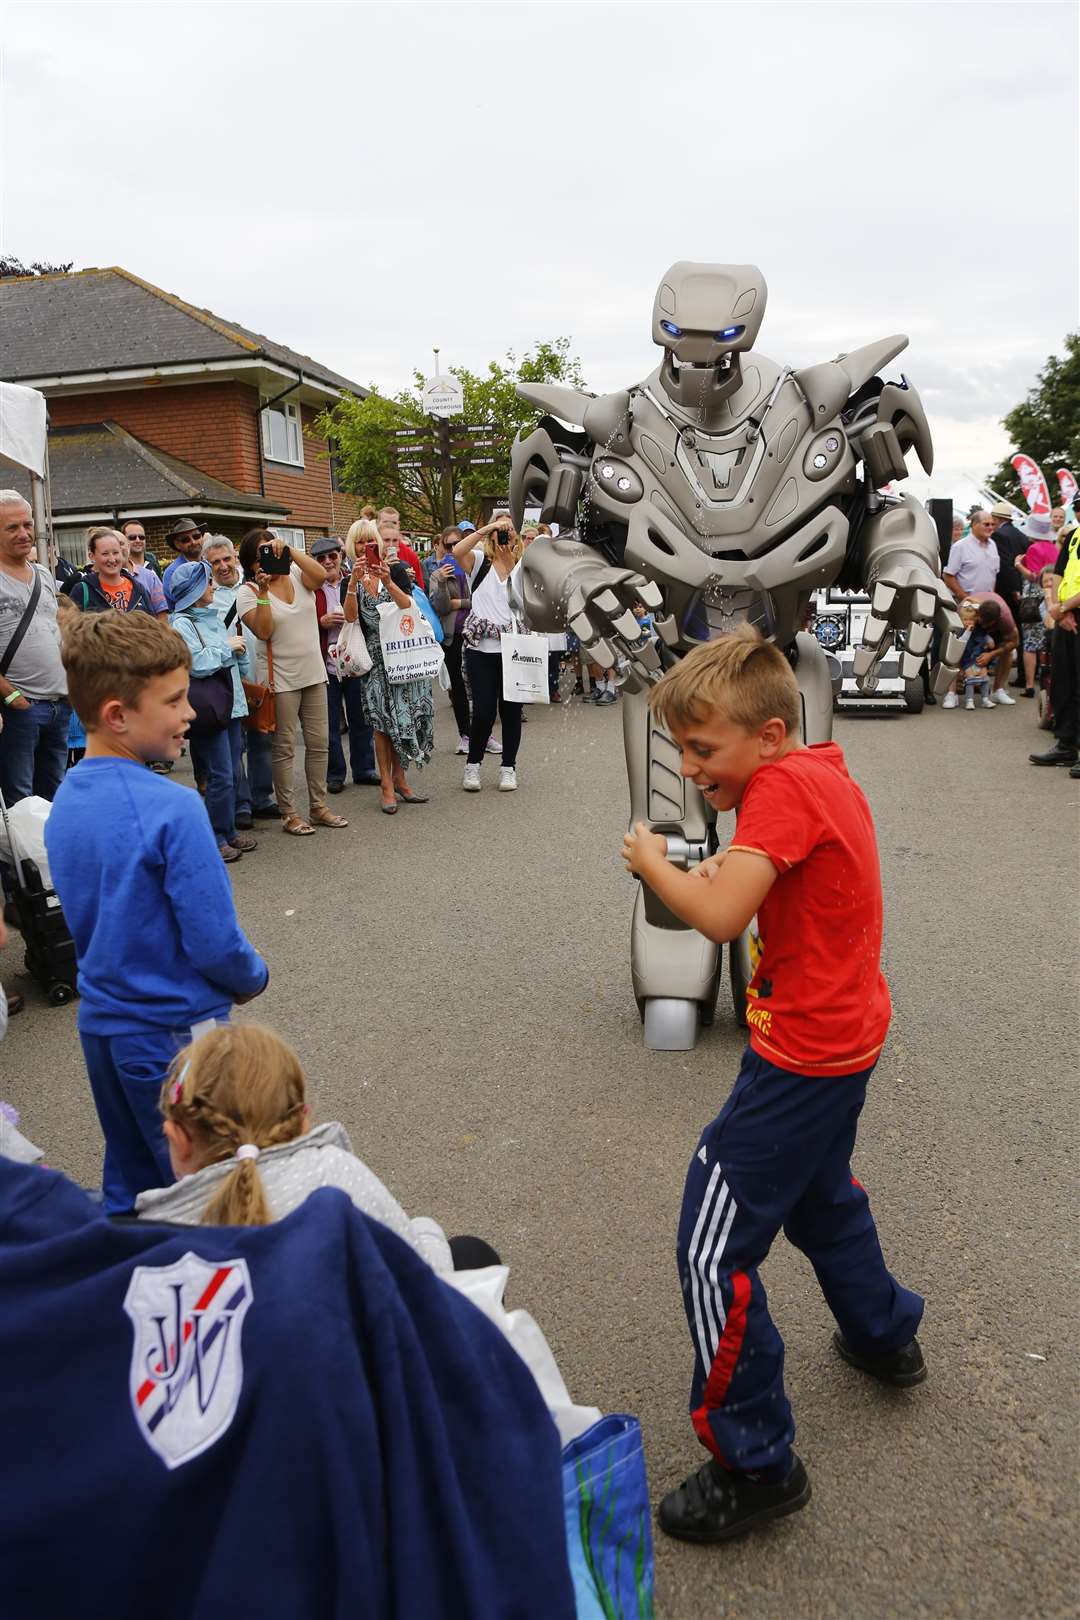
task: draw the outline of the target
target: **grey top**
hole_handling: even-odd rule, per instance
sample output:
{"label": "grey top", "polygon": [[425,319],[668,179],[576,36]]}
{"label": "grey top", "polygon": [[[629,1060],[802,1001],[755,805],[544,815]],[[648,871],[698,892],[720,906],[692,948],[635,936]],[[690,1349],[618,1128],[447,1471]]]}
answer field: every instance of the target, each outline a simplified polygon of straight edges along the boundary
{"label": "grey top", "polygon": [[[6,673],[6,678],[30,700],[67,695],[67,681],[61,658],[59,631],[57,621],[57,588],[48,570],[40,565],[34,565],[41,577],[42,588],[34,615]],[[5,651],[20,622],[31,595],[32,583],[15,579],[0,568],[0,659]]]}
{"label": "grey top", "polygon": [[[431,1217],[410,1218],[377,1176],[356,1156],[343,1125],[328,1121],[294,1140],[262,1151],[256,1163],[273,1221],[286,1217],[316,1190],[326,1187],[342,1189],[362,1212],[390,1228],[424,1258],[438,1274],[446,1276],[454,1269],[448,1243],[442,1228]],[[143,1219],[200,1225],[204,1209],[238,1161],[232,1158],[203,1168],[168,1187],[142,1192],[136,1199],[136,1212]]]}

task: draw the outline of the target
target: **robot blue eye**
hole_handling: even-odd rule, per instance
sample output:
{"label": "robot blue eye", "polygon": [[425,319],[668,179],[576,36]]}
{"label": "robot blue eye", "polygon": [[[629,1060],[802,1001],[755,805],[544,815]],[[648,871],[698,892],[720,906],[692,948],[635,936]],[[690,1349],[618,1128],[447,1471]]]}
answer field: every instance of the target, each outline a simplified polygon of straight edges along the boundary
{"label": "robot blue eye", "polygon": [[667,320],[661,320],[660,324],[662,329],[669,335],[676,338],[683,336],[682,329],[672,322]]}
{"label": "robot blue eye", "polygon": [[740,325],[736,325],[727,328],[720,331],[715,334],[715,341],[726,341],[738,337],[744,330],[744,326]]}

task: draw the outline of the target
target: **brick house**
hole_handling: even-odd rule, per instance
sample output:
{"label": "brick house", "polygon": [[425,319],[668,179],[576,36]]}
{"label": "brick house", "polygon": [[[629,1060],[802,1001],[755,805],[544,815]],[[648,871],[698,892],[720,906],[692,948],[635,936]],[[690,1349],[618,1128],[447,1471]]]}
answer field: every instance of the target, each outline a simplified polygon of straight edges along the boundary
{"label": "brick house", "polygon": [[[362,397],[365,390],[310,358],[169,294],[119,267],[0,281],[0,380],[37,387],[48,400],[50,476],[54,528],[62,554],[81,564],[90,526],[141,518],[153,550],[169,556],[163,537],[180,516],[190,516],[235,539],[255,525],[270,525],[293,544],[343,532],[356,515],[356,500],[340,491],[325,442],[312,433],[317,414],[348,391]],[[0,479],[21,487],[19,475],[2,474]]]}

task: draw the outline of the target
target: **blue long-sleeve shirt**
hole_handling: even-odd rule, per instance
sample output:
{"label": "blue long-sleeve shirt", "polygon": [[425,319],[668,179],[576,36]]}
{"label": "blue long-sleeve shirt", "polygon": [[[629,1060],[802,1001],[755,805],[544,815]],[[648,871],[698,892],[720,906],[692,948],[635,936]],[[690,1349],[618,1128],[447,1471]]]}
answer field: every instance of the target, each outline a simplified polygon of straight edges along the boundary
{"label": "blue long-sleeve shirt", "polygon": [[[203,678],[222,668],[230,671],[233,687],[232,719],[246,717],[248,710],[241,677],[252,678],[252,665],[246,642],[244,654],[238,655],[229,644],[229,632],[215,606],[195,607],[170,614],[170,623],[184,639],[192,655],[191,672],[193,679]],[[230,632],[243,638],[243,626]]]}
{"label": "blue long-sleeve shirt", "polygon": [[202,801],[196,793],[131,761],[90,757],[68,773],[57,792],[44,833],[51,873],[78,956],[79,1028],[90,1034],[109,1035],[141,1028],[182,1031],[208,1018],[226,1018],[235,999],[263,989],[269,971],[238,925],[231,886]]}

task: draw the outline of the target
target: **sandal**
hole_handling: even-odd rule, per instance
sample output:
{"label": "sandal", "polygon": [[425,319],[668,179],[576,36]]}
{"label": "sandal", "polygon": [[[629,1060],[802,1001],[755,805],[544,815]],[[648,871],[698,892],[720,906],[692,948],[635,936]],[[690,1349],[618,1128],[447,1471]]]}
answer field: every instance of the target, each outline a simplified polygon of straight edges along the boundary
{"label": "sandal", "polygon": [[397,813],[398,807],[397,802],[383,803],[379,806],[383,814],[393,815]]}
{"label": "sandal", "polygon": [[283,831],[294,836],[309,836],[314,834],[314,828],[305,821],[301,816],[295,814],[287,817],[283,823]]}
{"label": "sandal", "polygon": [[395,792],[397,799],[406,804],[423,804],[429,802],[429,795],[424,794],[413,791],[406,793],[395,787]]}
{"label": "sandal", "polygon": [[322,827],[331,828],[344,828],[348,826],[348,821],[344,818],[336,815],[324,808],[311,816],[311,823],[314,828]]}

